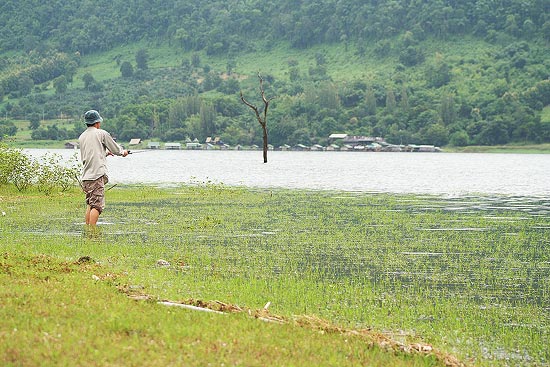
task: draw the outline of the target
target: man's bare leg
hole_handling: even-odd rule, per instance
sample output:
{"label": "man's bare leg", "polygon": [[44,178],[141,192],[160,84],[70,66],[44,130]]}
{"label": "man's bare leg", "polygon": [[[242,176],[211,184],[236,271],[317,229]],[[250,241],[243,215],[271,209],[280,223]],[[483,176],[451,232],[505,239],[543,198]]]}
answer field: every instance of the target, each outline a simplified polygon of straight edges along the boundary
{"label": "man's bare leg", "polygon": [[88,205],[86,211],[85,220],[87,225],[96,226],[100,214],[98,210],[89,206]]}

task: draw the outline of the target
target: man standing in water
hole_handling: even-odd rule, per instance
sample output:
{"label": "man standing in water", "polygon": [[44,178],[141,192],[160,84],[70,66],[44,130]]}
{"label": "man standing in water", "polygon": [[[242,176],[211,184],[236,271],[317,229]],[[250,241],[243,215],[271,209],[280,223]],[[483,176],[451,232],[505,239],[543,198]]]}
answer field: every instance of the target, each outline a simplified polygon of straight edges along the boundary
{"label": "man standing in water", "polygon": [[84,115],[85,122],[88,128],[80,135],[79,140],[81,159],[83,165],[82,174],[82,187],[86,195],[86,201],[87,207],[85,217],[86,224],[95,227],[99,217],[105,206],[105,185],[108,181],[107,172],[106,157],[109,155],[127,156],[129,152],[116,143],[109,133],[101,128],[100,126],[103,119],[96,110],[89,110]]}

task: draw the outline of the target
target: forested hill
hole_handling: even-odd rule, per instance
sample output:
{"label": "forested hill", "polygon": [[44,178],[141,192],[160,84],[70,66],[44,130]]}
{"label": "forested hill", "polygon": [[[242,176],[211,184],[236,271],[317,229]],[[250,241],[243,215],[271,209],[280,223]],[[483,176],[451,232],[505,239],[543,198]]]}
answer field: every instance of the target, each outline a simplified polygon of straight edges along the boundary
{"label": "forested hill", "polygon": [[[180,140],[219,135],[229,144],[259,143],[259,133],[248,109],[238,102],[239,89],[252,97],[258,88],[249,60],[269,68],[269,60],[284,60],[285,65],[263,70],[270,95],[277,96],[270,112],[270,141],[273,145],[324,143],[331,132],[384,136],[389,142],[468,145],[550,141],[550,121],[541,120],[541,112],[550,102],[550,3],[546,0],[320,0],[316,1],[198,0],[66,0],[60,1],[4,0],[0,6],[0,111],[4,117],[0,131],[11,132],[9,118],[34,120],[35,138],[71,139],[77,131],[40,127],[39,117],[54,118],[62,115],[77,118],[84,108],[93,107],[110,116],[111,130],[122,139],[133,137]],[[116,74],[89,68],[93,57],[110,70],[115,66]],[[154,53],[157,61],[154,68],[148,67]],[[177,62],[173,62],[173,51],[179,54]],[[122,50],[112,58],[111,50]],[[348,71],[342,71],[343,61]]]}
{"label": "forested hill", "polygon": [[451,36],[473,34],[484,37],[492,33],[502,32],[517,39],[548,38],[550,30],[550,6],[548,0],[366,0],[321,0],[313,1],[279,0],[269,1],[247,0],[81,0],[48,1],[24,0],[4,0],[0,10],[1,39],[0,50],[20,50],[22,46],[28,51],[46,46],[68,52],[78,51],[86,53],[110,49],[120,44],[137,41],[146,38],[154,40],[171,40],[187,48],[197,50],[205,49],[211,52],[227,52],[231,46],[245,47],[249,38],[289,41],[293,47],[307,47],[328,42],[379,40],[411,31],[418,37],[432,36],[444,39]]}

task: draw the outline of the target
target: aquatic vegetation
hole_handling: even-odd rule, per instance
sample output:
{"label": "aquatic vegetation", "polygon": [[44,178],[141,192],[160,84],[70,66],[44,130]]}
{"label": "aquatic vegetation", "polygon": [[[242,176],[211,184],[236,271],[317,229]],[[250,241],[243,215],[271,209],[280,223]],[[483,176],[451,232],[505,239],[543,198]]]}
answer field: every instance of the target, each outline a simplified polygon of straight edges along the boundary
{"label": "aquatic vegetation", "polygon": [[[38,197],[14,198],[4,188],[0,199],[2,241],[0,251],[18,249],[73,259],[86,255],[127,274],[132,286],[138,286],[161,299],[194,299],[217,300],[246,307],[260,308],[269,301],[275,313],[283,315],[313,315],[330,320],[345,327],[371,327],[399,339],[418,338],[479,365],[539,365],[549,363],[550,305],[550,202],[544,198],[500,197],[447,197],[234,188],[211,184],[163,189],[148,187],[119,187],[108,192],[107,208],[101,218],[99,234],[90,238],[82,229],[83,198],[76,191],[59,194],[53,200]],[[49,204],[40,211],[35,211],[42,199]],[[158,266],[158,259],[164,259],[169,265]]]}

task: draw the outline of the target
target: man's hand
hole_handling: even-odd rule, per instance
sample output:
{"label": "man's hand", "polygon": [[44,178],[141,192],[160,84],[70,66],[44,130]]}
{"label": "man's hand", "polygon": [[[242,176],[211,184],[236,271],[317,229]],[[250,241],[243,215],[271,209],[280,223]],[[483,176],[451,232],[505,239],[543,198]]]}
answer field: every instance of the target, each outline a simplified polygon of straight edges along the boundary
{"label": "man's hand", "polygon": [[127,150],[123,150],[122,156],[125,157],[129,154],[129,151]]}

